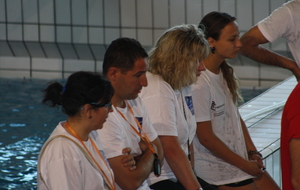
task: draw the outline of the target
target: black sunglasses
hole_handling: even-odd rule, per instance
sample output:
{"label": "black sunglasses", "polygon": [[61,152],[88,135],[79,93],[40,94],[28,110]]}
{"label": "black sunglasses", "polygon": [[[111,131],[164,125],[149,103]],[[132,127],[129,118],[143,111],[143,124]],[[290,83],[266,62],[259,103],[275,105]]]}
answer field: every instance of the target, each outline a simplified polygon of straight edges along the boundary
{"label": "black sunglasses", "polygon": [[101,103],[91,102],[92,103],[88,103],[91,105],[99,108],[104,107],[105,107],[109,109],[111,109],[112,105],[112,103],[110,102],[106,104]]}

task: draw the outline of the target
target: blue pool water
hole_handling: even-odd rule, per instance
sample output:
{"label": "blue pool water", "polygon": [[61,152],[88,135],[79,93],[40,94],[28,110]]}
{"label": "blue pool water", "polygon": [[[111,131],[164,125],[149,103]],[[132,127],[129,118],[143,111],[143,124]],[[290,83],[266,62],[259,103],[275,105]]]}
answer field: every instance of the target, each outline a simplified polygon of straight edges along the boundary
{"label": "blue pool water", "polygon": [[66,117],[59,109],[47,107],[41,104],[42,96],[42,91],[48,81],[44,80],[12,79],[0,79],[0,145],[0,189],[16,189],[21,190],[32,189],[36,189],[36,165],[39,152],[42,145],[56,125],[58,121],[66,119]]}
{"label": "blue pool water", "polygon": [[[58,108],[50,108],[41,104],[42,98],[42,91],[50,80],[24,79],[6,79],[0,78],[0,161],[0,190],[8,189],[25,190],[31,190],[36,189],[36,174],[37,176],[36,168],[38,155],[41,147],[59,121],[66,119],[66,116]],[[246,101],[263,92],[266,89],[256,90],[242,89],[242,93]],[[63,80],[59,81],[64,83]]]}

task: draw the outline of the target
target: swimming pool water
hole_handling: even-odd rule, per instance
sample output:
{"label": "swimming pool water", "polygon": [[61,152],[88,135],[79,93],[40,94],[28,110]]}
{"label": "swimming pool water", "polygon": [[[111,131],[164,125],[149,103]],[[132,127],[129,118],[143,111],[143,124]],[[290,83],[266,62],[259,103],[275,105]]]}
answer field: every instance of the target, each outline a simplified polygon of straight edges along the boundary
{"label": "swimming pool water", "polygon": [[[57,108],[50,108],[42,104],[42,91],[50,80],[26,79],[6,79],[0,78],[0,161],[0,190],[8,189],[25,190],[32,190],[36,189],[36,174],[37,176],[36,168],[39,152],[43,144],[59,121],[65,120],[67,117]],[[261,93],[265,90],[242,89],[242,93],[246,101]],[[58,81],[64,83],[64,80]]]}
{"label": "swimming pool water", "polygon": [[57,108],[50,108],[41,104],[42,96],[42,91],[46,86],[47,80],[14,79],[0,79],[0,100],[1,104],[0,109],[0,189],[15,189],[19,190],[36,189],[36,165],[39,152],[42,145],[56,125],[61,120],[65,120],[66,116]]}

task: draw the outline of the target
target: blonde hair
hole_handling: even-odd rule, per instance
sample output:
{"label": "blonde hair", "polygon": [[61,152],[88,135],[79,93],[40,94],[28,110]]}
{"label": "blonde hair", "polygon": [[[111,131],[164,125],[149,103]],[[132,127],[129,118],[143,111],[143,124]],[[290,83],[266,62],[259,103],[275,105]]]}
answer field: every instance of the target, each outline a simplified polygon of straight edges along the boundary
{"label": "blonde hair", "polygon": [[168,83],[169,83],[174,90],[180,90],[184,87],[196,82],[197,78],[196,73],[196,69],[199,65],[199,61],[201,61],[207,57],[209,52],[209,46],[207,42],[201,29],[198,29],[196,25],[181,25],[170,28],[160,37],[155,46],[149,53],[149,72],[159,75]]}

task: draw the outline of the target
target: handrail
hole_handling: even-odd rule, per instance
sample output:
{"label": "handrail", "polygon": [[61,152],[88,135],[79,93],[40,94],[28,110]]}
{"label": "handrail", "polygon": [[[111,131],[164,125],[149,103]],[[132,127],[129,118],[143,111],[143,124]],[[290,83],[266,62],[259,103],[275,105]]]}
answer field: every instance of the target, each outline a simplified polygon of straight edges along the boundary
{"label": "handrail", "polygon": [[244,121],[247,121],[253,118],[258,116],[259,115],[267,113],[275,110],[281,108],[279,109],[283,108],[286,102],[287,101],[281,101],[283,102],[279,102],[273,105],[271,105],[267,107],[261,109],[253,112],[244,116],[245,117],[242,117]]}

